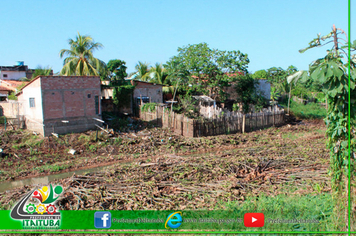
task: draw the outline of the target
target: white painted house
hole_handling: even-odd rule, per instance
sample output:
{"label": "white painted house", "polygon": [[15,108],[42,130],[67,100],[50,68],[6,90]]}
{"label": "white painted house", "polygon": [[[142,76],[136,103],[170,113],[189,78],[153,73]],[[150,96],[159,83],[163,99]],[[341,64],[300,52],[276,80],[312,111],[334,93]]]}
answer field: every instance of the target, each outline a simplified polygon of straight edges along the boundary
{"label": "white painted house", "polygon": [[[25,66],[23,61],[19,61],[13,66],[0,66],[0,79],[3,80],[20,80],[23,78],[31,79],[35,69],[29,69],[27,65],[26,64]],[[51,71],[50,75],[53,75],[53,71]]]}

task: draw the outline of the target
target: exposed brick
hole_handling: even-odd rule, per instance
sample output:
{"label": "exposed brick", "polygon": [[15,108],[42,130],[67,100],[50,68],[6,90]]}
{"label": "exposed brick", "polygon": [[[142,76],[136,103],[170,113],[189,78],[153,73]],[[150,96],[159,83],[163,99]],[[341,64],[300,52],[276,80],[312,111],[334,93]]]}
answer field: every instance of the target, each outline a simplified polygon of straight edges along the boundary
{"label": "exposed brick", "polygon": [[[30,109],[34,110],[41,109],[43,110],[43,123],[36,124],[30,121],[26,122],[29,129],[39,131],[46,136],[51,135],[54,126],[55,132],[63,134],[73,132],[81,132],[90,129],[95,128],[93,117],[100,118],[100,116],[96,115],[95,100],[95,96],[98,96],[99,100],[99,114],[100,112],[100,99],[101,89],[100,78],[97,76],[41,76],[24,87],[24,91],[31,91],[31,88],[41,87],[42,97],[42,106],[40,105],[33,108],[29,108],[28,102],[24,100],[25,109]],[[63,123],[62,120],[66,120],[71,121],[68,123]]]}

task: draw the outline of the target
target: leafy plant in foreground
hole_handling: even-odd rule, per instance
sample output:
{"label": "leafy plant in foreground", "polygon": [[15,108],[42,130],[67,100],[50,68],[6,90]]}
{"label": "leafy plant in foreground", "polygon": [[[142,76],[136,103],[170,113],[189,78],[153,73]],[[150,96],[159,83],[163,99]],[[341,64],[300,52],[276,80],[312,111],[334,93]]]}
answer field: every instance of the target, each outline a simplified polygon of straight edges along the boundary
{"label": "leafy plant in foreground", "polygon": [[[349,189],[348,173],[349,169],[353,180],[354,172],[354,158],[350,164],[348,160],[349,154],[348,149],[350,144],[351,155],[354,156],[355,144],[355,114],[356,116],[355,103],[356,96],[355,81],[356,76],[355,63],[351,60],[345,60],[345,56],[349,56],[344,50],[348,45],[347,40],[339,37],[338,34],[343,34],[347,37],[345,32],[341,29],[337,29],[334,24],[332,31],[327,35],[321,37],[320,35],[309,43],[309,47],[299,51],[302,53],[311,48],[322,46],[329,43],[334,43],[333,47],[329,50],[324,58],[320,58],[310,64],[309,73],[312,79],[320,82],[327,99],[328,107],[326,120],[328,141],[327,146],[330,150],[330,168],[332,176],[332,186],[335,196],[336,203],[341,207],[345,207],[345,225],[348,221],[348,215],[347,213],[348,203],[339,199],[347,199]],[[303,71],[296,75],[289,77],[289,82],[295,81],[300,78],[305,81],[309,72]],[[346,41],[346,46],[340,46],[340,39]],[[349,82],[348,65],[351,72]],[[323,44],[321,42],[329,39],[331,40]],[[347,142],[350,134],[351,142]],[[354,43],[351,47],[355,47]]]}

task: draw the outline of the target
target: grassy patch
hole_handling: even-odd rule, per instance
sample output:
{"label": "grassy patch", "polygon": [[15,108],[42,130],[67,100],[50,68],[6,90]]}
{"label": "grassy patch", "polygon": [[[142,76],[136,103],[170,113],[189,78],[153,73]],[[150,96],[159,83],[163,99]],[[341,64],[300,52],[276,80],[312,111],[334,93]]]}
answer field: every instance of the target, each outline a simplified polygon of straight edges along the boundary
{"label": "grassy patch", "polygon": [[[301,196],[295,195],[286,195],[282,194],[275,196],[268,196],[262,195],[248,198],[244,203],[240,203],[232,202],[225,205],[227,209],[241,212],[242,215],[247,212],[262,212],[265,216],[265,225],[262,230],[275,231],[301,231],[299,232],[308,231],[326,231],[335,230],[335,224],[332,217],[333,211],[333,202],[330,194],[308,195]],[[277,223],[270,220],[279,220],[277,219],[286,220],[292,220],[296,219],[307,220],[316,220],[320,223]]]}
{"label": "grassy patch", "polygon": [[[326,113],[326,108],[317,103],[309,103],[305,105],[297,102],[291,101],[290,108],[291,113],[298,118],[303,119],[323,119],[326,117],[327,111]],[[287,108],[287,104],[282,104],[285,108],[286,110]]]}

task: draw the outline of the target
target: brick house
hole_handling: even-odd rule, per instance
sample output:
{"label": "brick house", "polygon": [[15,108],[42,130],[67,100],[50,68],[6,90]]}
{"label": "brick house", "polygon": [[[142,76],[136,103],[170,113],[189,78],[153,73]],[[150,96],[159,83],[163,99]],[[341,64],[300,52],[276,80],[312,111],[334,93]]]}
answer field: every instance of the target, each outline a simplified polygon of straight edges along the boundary
{"label": "brick house", "polygon": [[[142,103],[149,103],[149,102],[156,103],[163,103],[163,94],[162,89],[163,85],[143,81],[131,80],[131,84],[135,86],[132,96],[131,104],[126,107],[121,107],[118,111],[122,113],[126,113],[138,115],[138,110],[137,112],[138,106]],[[115,106],[112,99],[113,93],[113,88],[107,88],[103,87],[102,90],[101,95],[103,107],[103,111],[107,111],[114,112],[116,111]]]}
{"label": "brick house", "polygon": [[134,93],[133,95],[136,105],[140,103],[140,98],[142,98],[143,102],[148,103],[146,102],[157,103],[163,103],[163,94],[162,89],[163,85],[148,82],[140,81],[136,81],[132,80],[131,83],[135,85]]}
{"label": "brick house", "polygon": [[92,118],[101,118],[101,111],[100,102],[101,88],[99,76],[38,76],[25,86],[21,90],[17,95],[19,102],[21,106],[20,113],[23,117],[27,128],[48,137],[52,133],[60,134],[81,132],[95,128],[95,120]]}

